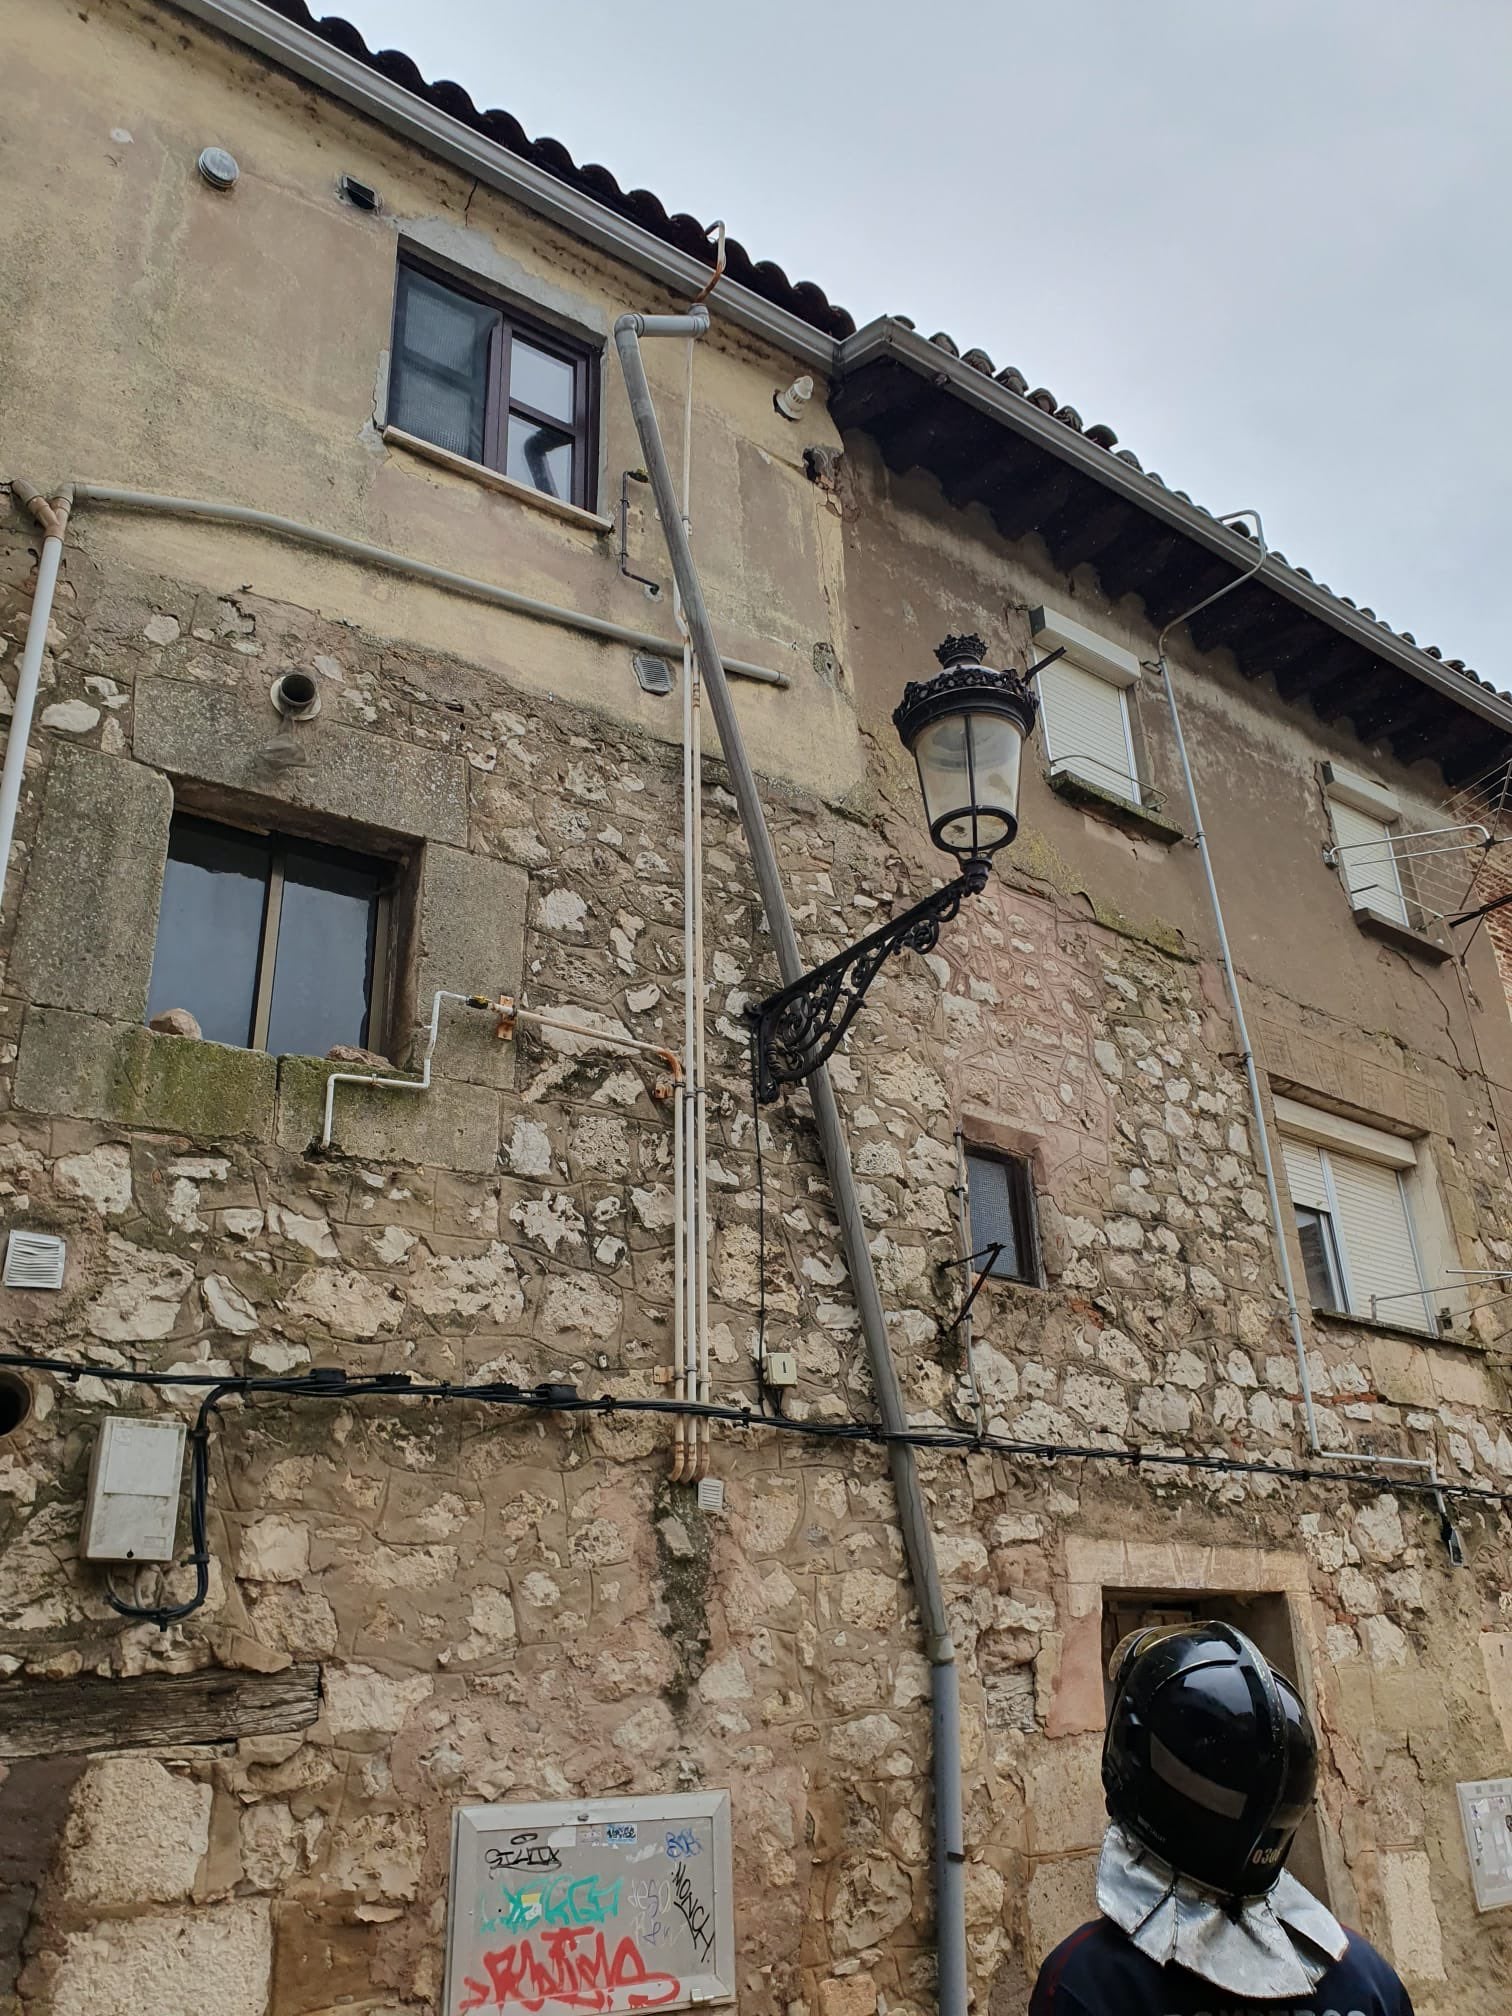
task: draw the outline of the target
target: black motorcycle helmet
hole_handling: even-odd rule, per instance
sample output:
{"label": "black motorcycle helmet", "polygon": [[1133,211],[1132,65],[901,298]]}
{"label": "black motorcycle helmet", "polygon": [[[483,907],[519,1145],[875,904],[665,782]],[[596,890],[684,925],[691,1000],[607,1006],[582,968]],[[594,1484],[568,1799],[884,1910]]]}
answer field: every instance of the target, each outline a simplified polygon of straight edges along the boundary
{"label": "black motorcycle helmet", "polygon": [[1108,1811],[1123,1830],[1180,1873],[1236,1902],[1262,1896],[1274,1886],[1315,1790],[1318,1747],[1307,1714],[1292,1684],[1274,1670],[1247,1636],[1225,1623],[1211,1622],[1133,1633],[1113,1654],[1113,1701],[1104,1744],[1102,1773]]}

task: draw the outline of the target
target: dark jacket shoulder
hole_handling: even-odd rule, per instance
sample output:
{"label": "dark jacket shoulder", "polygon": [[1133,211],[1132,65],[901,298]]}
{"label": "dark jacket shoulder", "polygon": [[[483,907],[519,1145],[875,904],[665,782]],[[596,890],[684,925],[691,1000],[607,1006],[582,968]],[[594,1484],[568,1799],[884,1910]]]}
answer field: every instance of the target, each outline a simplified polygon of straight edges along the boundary
{"label": "dark jacket shoulder", "polygon": [[1030,2003],[1029,2016],[1196,2016],[1294,2016],[1310,2016],[1314,2009],[1339,2007],[1366,2016],[1414,2016],[1408,1994],[1388,1961],[1363,1936],[1350,1931],[1348,1950],[1300,2003],[1231,1997],[1181,1968],[1161,1966],[1139,1951],[1118,1927],[1101,1917],[1077,1929],[1050,1954],[1043,1965]]}

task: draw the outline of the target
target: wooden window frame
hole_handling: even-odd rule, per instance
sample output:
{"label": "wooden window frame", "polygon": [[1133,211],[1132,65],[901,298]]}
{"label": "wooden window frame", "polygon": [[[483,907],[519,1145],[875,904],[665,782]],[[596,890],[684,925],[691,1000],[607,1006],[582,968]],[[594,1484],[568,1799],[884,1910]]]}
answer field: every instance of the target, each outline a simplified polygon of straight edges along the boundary
{"label": "wooden window frame", "polygon": [[[393,415],[395,383],[402,369],[399,322],[403,292],[403,274],[412,273],[463,298],[491,309],[497,318],[490,335],[485,372],[482,466],[529,489],[538,489],[527,480],[509,476],[507,465],[508,419],[515,414],[572,441],[572,477],[569,497],[560,500],[590,513],[596,510],[599,419],[599,356],[590,345],[537,320],[502,297],[408,251],[401,251],[397,264],[391,335],[391,363],[386,402],[388,424],[398,427]],[[509,395],[512,344],[516,336],[573,368],[573,420],[569,424]],[[551,492],[537,491],[549,499]]]}
{"label": "wooden window frame", "polygon": [[400,864],[344,846],[270,828],[211,816],[187,806],[171,815],[169,846],[171,859],[173,829],[186,823],[254,836],[269,843],[268,877],[256,952],[256,979],[251,1031],[245,1048],[266,1053],[288,853],[290,849],[384,873],[375,897],[375,916],[364,1047],[386,1054],[391,1002],[390,951]]}
{"label": "wooden window frame", "polygon": [[[973,1161],[996,1164],[1005,1170],[1009,1213],[1019,1250],[1017,1268],[1003,1264],[1006,1256],[1000,1252],[986,1271],[990,1280],[1011,1282],[1036,1288],[1043,1284],[1032,1162],[1027,1156],[967,1139],[965,1143],[967,1224],[971,1225],[971,1178]],[[974,1230],[971,1235],[974,1249],[976,1242]]]}

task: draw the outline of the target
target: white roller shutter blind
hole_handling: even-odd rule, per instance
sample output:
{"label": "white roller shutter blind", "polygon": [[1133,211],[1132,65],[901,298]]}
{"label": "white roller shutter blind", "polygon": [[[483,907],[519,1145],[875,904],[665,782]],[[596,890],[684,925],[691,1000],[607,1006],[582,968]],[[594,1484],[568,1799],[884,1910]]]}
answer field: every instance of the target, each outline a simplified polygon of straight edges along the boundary
{"label": "white roller shutter blind", "polygon": [[1037,683],[1042,701],[1045,744],[1053,772],[1066,770],[1098,788],[1138,803],[1140,792],[1132,757],[1125,690],[1068,659],[1060,659],[1040,673]]}
{"label": "white roller shutter blind", "polygon": [[1379,1304],[1381,1320],[1424,1330],[1430,1328],[1427,1308],[1413,1292],[1422,1288],[1401,1182],[1396,1170],[1330,1151],[1327,1160],[1338,1205],[1338,1225],[1348,1273],[1352,1314],[1369,1317],[1372,1296],[1393,1298]]}
{"label": "white roller shutter blind", "polygon": [[1299,1206],[1325,1212],[1330,1210],[1320,1151],[1316,1147],[1283,1137],[1281,1144],[1283,1161],[1292,1200]]}
{"label": "white roller shutter blind", "polygon": [[1391,828],[1384,822],[1336,798],[1329,806],[1338,848],[1340,869],[1355,906],[1371,908],[1405,925],[1409,922],[1391,839]]}

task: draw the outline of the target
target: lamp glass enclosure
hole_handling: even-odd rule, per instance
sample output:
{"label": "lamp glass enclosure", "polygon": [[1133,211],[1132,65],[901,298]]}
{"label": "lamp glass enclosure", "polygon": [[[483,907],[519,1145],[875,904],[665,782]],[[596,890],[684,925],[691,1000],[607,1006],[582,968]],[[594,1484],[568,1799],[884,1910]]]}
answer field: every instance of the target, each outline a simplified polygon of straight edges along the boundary
{"label": "lamp glass enclosure", "polygon": [[935,651],[942,670],[930,680],[908,684],[892,719],[904,744],[915,757],[932,843],[959,858],[974,894],[985,883],[990,855],[1012,842],[1018,830],[1018,803],[1023,742],[1034,726],[1038,700],[1014,672],[990,670],[980,662],[985,646],[976,635],[951,635]]}
{"label": "lamp glass enclosure", "polygon": [[941,715],[920,730],[913,745],[930,833],[935,845],[962,858],[986,856],[1011,843],[1017,832],[1019,783],[1024,730],[1021,721],[999,711],[970,711]]}

